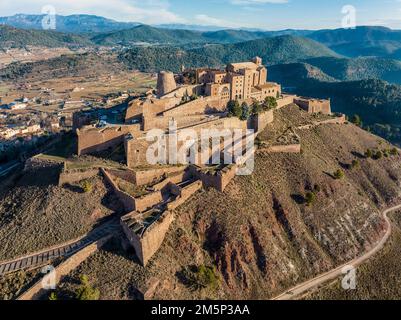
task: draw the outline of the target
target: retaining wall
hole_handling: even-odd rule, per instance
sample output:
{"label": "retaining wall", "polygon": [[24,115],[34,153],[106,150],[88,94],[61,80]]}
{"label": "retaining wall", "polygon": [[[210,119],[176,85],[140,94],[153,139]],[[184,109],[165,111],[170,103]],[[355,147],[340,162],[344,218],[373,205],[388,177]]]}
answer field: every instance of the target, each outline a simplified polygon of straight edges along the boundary
{"label": "retaining wall", "polygon": [[[76,268],[92,254],[104,245],[113,235],[108,235],[81,250],[77,253],[68,258],[68,259],[55,268],[55,278],[56,284],[60,282],[61,279],[69,274],[69,273]],[[38,300],[50,292],[42,288],[42,284],[43,278],[33,286],[17,298],[17,300]]]}

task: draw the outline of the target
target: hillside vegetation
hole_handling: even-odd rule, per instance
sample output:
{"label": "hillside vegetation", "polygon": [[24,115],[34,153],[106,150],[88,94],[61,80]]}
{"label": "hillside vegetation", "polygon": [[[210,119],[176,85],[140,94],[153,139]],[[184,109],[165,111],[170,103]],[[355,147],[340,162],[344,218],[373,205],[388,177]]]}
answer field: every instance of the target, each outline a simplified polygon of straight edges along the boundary
{"label": "hillside vegetation", "polygon": [[[358,255],[374,244],[383,234],[384,224],[380,216],[381,206],[399,200],[400,156],[394,156],[378,160],[366,159],[361,155],[369,148],[390,148],[383,140],[352,125],[328,125],[309,130],[298,130],[302,140],[302,154],[257,154],[255,172],[250,176],[236,177],[222,193],[212,189],[200,191],[177,210],[176,219],[169,231],[162,246],[146,267],[140,267],[133,253],[126,253],[117,242],[94,254],[59,285],[58,292],[72,289],[79,274],[87,274],[101,291],[101,299],[132,299],[136,297],[136,288],[148,289],[152,279],[158,279],[152,299],[266,299],[284,291],[293,285],[336,266]],[[276,123],[266,128],[279,136],[289,128],[310,123],[314,118],[293,105],[276,112]],[[188,277],[188,270],[199,270],[205,266],[214,269],[215,281],[202,289],[194,289]],[[343,169],[346,175],[341,179],[334,179],[331,174],[357,158],[361,166],[354,169]],[[303,202],[305,194],[316,189],[316,199],[310,207]]]}
{"label": "hillside vegetation", "polygon": [[328,56],[334,57],[337,56],[334,52],[319,44],[309,39],[291,36],[279,36],[279,37],[255,40],[236,44],[224,45],[210,45],[199,48],[188,50],[170,47],[139,47],[127,50],[120,55],[121,59],[131,68],[147,71],[169,70],[178,72],[181,66],[192,67],[199,67],[203,66],[218,67],[234,61],[247,61],[256,56],[260,56],[266,64],[273,65],[279,63],[288,63],[315,57]]}
{"label": "hillside vegetation", "polygon": [[401,31],[382,27],[359,27],[352,29],[320,30],[308,35],[308,37],[324,44],[340,54],[351,57],[368,56],[374,56],[400,58],[401,56]]}
{"label": "hillside vegetation", "polygon": [[60,47],[66,47],[87,46],[92,44],[92,42],[86,38],[82,36],[70,34],[65,34],[53,31],[37,30],[23,30],[4,25],[0,25],[0,48],[9,48],[31,46]]}

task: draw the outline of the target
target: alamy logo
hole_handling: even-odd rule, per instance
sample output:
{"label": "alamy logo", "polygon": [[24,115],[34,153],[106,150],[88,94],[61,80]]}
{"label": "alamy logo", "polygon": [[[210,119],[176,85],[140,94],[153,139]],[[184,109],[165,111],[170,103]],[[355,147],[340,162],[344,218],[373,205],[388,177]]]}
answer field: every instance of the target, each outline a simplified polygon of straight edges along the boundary
{"label": "alamy logo", "polygon": [[356,288],[356,270],[354,266],[348,265],[349,266],[345,266],[342,270],[342,273],[344,276],[342,280],[342,288],[345,290],[355,290]]}
{"label": "alamy logo", "polygon": [[159,164],[164,164],[175,165],[179,164],[186,165],[190,164],[201,165],[226,165],[235,164],[238,166],[237,171],[237,175],[248,175],[252,174],[254,168],[255,136],[254,130],[244,129],[202,129],[198,131],[191,129],[187,129],[177,130],[177,123],[170,120],[168,132],[160,129],[155,129],[151,130],[147,133],[146,140],[152,144],[147,148],[146,157],[147,162],[152,165]]}
{"label": "alamy logo", "polygon": [[347,29],[355,29],[356,27],[356,9],[354,6],[350,5],[344,5],[342,9],[342,13],[344,16],[342,20],[342,28]]}
{"label": "alamy logo", "polygon": [[43,7],[41,12],[45,15],[43,16],[42,20],[42,28],[45,30],[56,30],[56,10],[54,6],[50,5],[47,5]]}
{"label": "alamy logo", "polygon": [[56,272],[55,268],[51,265],[47,265],[42,268],[41,273],[45,274],[41,282],[42,288],[46,290],[54,290],[56,287],[57,282],[56,279]]}

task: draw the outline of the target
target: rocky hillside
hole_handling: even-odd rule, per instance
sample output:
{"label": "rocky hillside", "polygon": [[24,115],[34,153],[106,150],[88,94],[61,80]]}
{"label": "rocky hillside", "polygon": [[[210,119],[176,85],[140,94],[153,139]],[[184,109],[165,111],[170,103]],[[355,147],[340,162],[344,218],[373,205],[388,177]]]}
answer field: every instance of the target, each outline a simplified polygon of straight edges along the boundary
{"label": "rocky hillside", "polygon": [[[265,299],[280,293],[290,286],[329,269],[358,255],[374,244],[383,234],[384,223],[379,215],[382,208],[401,199],[401,156],[389,156],[374,160],[363,155],[367,149],[383,150],[391,147],[383,140],[351,124],[341,125],[324,125],[308,130],[296,130],[302,140],[302,154],[257,154],[255,172],[250,176],[236,177],[222,194],[213,189],[199,192],[177,211],[177,218],[170,230],[161,248],[145,269],[139,266],[134,255],[123,251],[118,241],[109,244],[107,248],[97,253],[80,266],[58,289],[60,296],[68,297],[74,288],[76,279],[82,274],[87,274],[95,286],[100,289],[102,299],[128,299],[137,297],[137,289],[156,284],[150,297],[158,299],[218,298],[227,299]],[[295,128],[312,122],[313,118],[293,105],[277,112],[275,125],[267,128],[265,135],[274,134],[278,136],[290,127]],[[192,276],[195,272],[208,274],[206,284],[199,286]],[[304,195],[313,191],[316,197],[309,206],[305,204]],[[335,179],[333,173],[340,169],[344,171],[344,179]]]}

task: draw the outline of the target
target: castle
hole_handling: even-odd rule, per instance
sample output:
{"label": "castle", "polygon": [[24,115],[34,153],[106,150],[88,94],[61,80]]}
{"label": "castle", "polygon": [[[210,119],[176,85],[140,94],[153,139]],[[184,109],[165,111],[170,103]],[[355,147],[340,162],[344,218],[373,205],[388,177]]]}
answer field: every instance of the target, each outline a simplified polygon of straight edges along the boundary
{"label": "castle", "polygon": [[273,113],[263,114],[244,121],[237,118],[228,117],[227,108],[227,103],[234,100],[251,105],[254,101],[263,102],[266,97],[274,97],[279,108],[292,103],[296,103],[307,112],[331,114],[330,100],[312,99],[283,94],[279,84],[267,81],[267,70],[262,64],[262,60],[256,56],[252,61],[228,64],[225,70],[211,69],[198,69],[194,70],[195,83],[177,85],[174,74],[170,72],[161,71],[158,75],[156,95],[152,94],[131,101],[126,110],[124,123],[110,124],[101,127],[87,126],[90,122],[89,118],[84,114],[74,115],[74,126],[77,130],[78,140],[78,155],[101,152],[115,147],[124,144],[126,156],[126,163],[130,168],[146,165],[145,151],[149,144],[146,140],[146,133],[150,130],[155,129],[168,130],[169,124],[173,120],[179,130],[185,128],[191,128],[198,131],[205,128],[226,129],[253,129],[260,132],[266,124],[273,121]]}
{"label": "castle", "polygon": [[[124,205],[128,214],[122,218],[121,223],[127,236],[142,264],[146,264],[162,243],[165,235],[174,217],[174,209],[183,203],[194,193],[201,188],[212,187],[222,192],[236,174],[236,170],[243,165],[249,155],[235,157],[230,153],[233,163],[225,165],[210,165],[197,159],[193,163],[180,166],[153,166],[149,164],[146,157],[147,151],[152,143],[148,141],[147,134],[154,129],[164,132],[167,140],[173,139],[173,135],[189,129],[199,134],[203,129],[213,129],[230,131],[252,129],[257,135],[265,129],[268,124],[273,122],[275,110],[294,103],[309,113],[331,114],[330,100],[306,98],[283,93],[279,84],[267,81],[268,72],[261,59],[256,56],[251,62],[229,63],[224,70],[206,68],[191,70],[192,80],[177,85],[176,76],[170,72],[163,71],[158,74],[157,88],[155,92],[131,101],[126,109],[124,123],[101,125],[90,125],[91,117],[81,113],[74,115],[74,124],[78,139],[78,155],[90,154],[106,151],[112,154],[114,149],[123,147],[127,167],[125,171],[105,169],[103,173]],[[232,116],[227,109],[229,102],[233,101],[250,106],[255,103],[263,103],[267,98],[275,101],[275,106],[244,117]],[[269,152],[300,152],[300,143],[296,142],[285,146],[269,146]],[[121,190],[118,182],[130,183],[143,188],[146,192],[136,196]],[[247,134],[234,141],[230,151],[237,145],[244,146]],[[219,150],[218,158],[227,156],[227,152]],[[206,150],[212,152],[206,157],[213,156],[213,150]],[[169,150],[164,150],[170,158]],[[171,130],[171,122],[175,126]]]}

